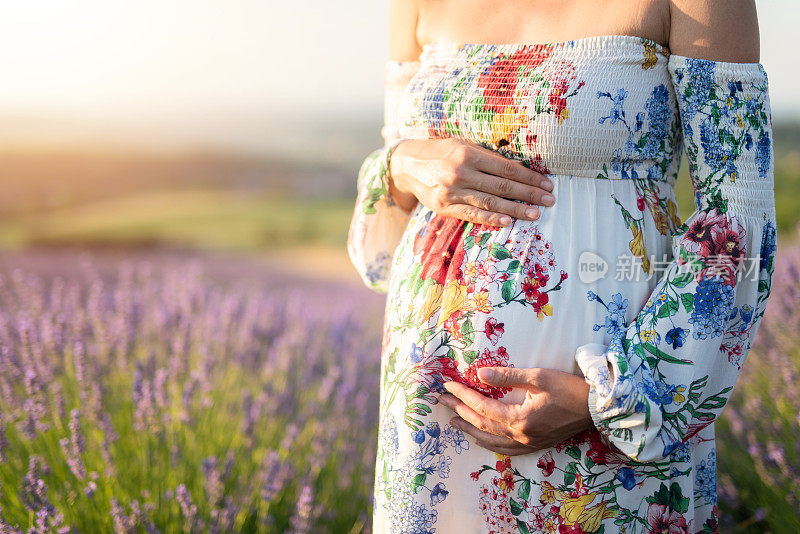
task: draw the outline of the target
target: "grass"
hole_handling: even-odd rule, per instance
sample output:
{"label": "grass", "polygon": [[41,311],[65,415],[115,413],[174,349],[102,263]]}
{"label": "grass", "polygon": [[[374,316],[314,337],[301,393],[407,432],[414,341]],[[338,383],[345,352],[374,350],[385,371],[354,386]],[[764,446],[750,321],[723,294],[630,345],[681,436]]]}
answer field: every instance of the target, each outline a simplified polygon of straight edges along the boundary
{"label": "grass", "polygon": [[193,187],[154,190],[104,199],[67,207],[8,217],[0,229],[0,247],[20,247],[31,244],[148,245],[165,245],[226,250],[250,250],[299,244],[336,245],[345,243],[352,207],[352,200],[319,201],[274,194],[245,194],[220,188]]}

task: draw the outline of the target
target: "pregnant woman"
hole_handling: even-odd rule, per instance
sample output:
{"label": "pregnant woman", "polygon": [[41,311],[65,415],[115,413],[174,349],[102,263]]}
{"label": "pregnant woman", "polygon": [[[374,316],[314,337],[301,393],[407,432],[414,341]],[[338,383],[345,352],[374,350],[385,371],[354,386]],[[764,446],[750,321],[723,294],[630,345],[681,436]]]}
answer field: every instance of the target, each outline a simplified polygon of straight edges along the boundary
{"label": "pregnant woman", "polygon": [[[375,532],[416,533],[556,532],[561,533],[716,532],[717,522],[714,423],[730,396],[763,315],[770,291],[775,249],[772,134],[767,76],[759,60],[759,39],[754,0],[394,0],[391,5],[391,59],[386,63],[385,146],[368,155],[359,173],[357,202],[348,239],[349,255],[367,285],[387,294],[381,365],[380,412],[373,523]],[[687,157],[696,208],[683,223],[677,212],[674,189],[682,152]]]}

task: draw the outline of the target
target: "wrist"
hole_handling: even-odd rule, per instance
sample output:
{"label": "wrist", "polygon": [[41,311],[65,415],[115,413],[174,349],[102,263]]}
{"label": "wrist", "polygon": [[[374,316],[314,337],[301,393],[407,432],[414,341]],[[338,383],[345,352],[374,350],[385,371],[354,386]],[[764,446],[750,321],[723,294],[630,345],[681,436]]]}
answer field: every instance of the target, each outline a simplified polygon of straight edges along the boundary
{"label": "wrist", "polygon": [[387,165],[386,180],[389,194],[398,205],[407,212],[411,212],[417,204],[417,198],[406,186],[405,174],[403,170],[403,163],[405,155],[404,149],[408,144],[406,138],[397,142],[389,149],[390,151],[387,157]]}

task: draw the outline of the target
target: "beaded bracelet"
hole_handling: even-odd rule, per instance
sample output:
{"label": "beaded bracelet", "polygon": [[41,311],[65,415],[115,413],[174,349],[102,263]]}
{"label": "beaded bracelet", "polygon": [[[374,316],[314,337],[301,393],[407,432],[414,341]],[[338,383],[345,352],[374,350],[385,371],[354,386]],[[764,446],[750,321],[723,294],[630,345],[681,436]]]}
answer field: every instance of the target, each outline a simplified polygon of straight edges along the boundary
{"label": "beaded bracelet", "polygon": [[390,193],[389,186],[391,180],[392,180],[390,163],[391,165],[391,158],[394,151],[401,143],[408,139],[398,139],[390,144],[386,152],[384,163],[385,167],[383,180],[383,186],[384,184],[388,204],[391,205],[397,205],[396,204]]}

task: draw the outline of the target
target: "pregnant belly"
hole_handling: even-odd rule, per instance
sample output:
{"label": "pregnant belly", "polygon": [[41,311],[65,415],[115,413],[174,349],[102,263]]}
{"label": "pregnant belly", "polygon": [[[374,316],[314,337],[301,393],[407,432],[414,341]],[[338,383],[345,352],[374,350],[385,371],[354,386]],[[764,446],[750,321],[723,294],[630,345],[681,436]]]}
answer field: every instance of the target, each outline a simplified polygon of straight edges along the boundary
{"label": "pregnant belly", "polygon": [[[612,262],[638,244],[609,194],[636,206],[635,190],[629,184],[585,179],[575,182],[567,178],[554,180],[558,205],[544,210],[538,221],[515,220],[508,228],[480,225],[433,213],[423,206],[418,206],[396,251],[390,280],[383,350],[395,372],[406,372],[427,390],[440,390],[441,381],[458,380],[492,397],[517,402],[525,392],[494,388],[477,379],[477,369],[484,366],[545,367],[579,373],[573,357],[576,347],[589,342],[609,342],[606,325],[610,309],[587,299],[589,290],[614,303],[616,316],[609,318],[623,324],[639,309],[657,280],[643,276],[629,281],[615,279]],[[648,253],[658,256],[668,251],[669,241],[650,217],[650,225],[642,222],[639,234]],[[588,252],[606,263],[606,276],[587,282],[581,271],[580,257]]]}

